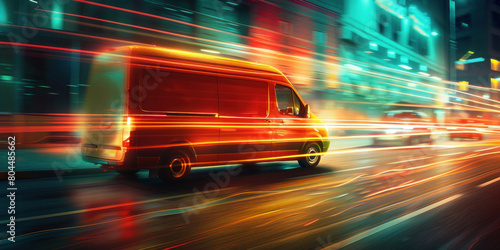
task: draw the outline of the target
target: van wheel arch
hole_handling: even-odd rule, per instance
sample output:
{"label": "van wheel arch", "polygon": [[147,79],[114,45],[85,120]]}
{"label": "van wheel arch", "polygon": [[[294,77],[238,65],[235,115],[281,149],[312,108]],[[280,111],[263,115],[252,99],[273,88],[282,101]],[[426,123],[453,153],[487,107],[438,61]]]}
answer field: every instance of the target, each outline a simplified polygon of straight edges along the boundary
{"label": "van wheel arch", "polygon": [[194,150],[189,147],[172,147],[164,150],[158,162],[157,167],[157,173],[159,178],[165,183],[181,181],[187,179],[190,173],[192,164],[194,163],[195,155]]}
{"label": "van wheel arch", "polygon": [[318,138],[319,139],[304,142],[301,148],[301,151],[299,152],[304,152],[306,146],[310,144],[311,143],[317,143],[322,151],[324,147],[323,142],[323,141]]}
{"label": "van wheel arch", "polygon": [[158,177],[165,183],[169,183],[182,181],[187,179],[191,171],[192,162],[191,158],[185,150],[177,149],[177,148],[170,151],[162,157],[158,163]]}
{"label": "van wheel arch", "polygon": [[186,144],[185,146],[165,147],[162,151],[160,157],[159,162],[171,152],[175,151],[175,150],[184,152],[189,156],[192,163],[196,162],[197,160],[197,155],[195,149],[191,146],[189,141],[179,140],[175,141],[172,141],[168,143],[169,145],[182,144]]}
{"label": "van wheel arch", "polygon": [[316,141],[311,141],[306,143],[301,152],[303,154],[307,154],[311,153],[316,155],[307,155],[300,158],[298,160],[299,165],[304,168],[315,168],[319,163],[321,159],[322,148],[322,144]]}

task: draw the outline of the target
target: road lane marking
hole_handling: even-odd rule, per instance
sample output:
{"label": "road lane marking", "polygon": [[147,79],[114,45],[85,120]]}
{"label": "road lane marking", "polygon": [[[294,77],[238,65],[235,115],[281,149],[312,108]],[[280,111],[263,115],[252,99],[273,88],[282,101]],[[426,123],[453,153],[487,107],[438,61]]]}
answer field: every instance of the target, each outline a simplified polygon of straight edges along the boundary
{"label": "road lane marking", "polygon": [[481,188],[487,186],[495,182],[500,180],[500,177],[497,178],[487,182],[480,185],[477,186]]}
{"label": "road lane marking", "polygon": [[322,249],[339,249],[347,246],[368,237],[378,233],[417,216],[438,207],[450,202],[462,196],[462,194],[457,194],[428,206],[415,211],[406,215],[390,221],[376,227],[360,233],[349,238],[336,243]]}

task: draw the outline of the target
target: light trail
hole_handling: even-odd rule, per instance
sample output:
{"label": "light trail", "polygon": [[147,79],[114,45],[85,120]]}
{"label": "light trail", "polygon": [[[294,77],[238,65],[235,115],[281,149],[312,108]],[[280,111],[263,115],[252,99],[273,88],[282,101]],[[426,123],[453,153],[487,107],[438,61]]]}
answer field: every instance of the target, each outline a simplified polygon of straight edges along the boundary
{"label": "light trail", "polygon": [[476,150],[473,152],[479,152],[495,149],[500,147],[500,146],[496,146],[494,147],[487,148],[485,149]]}
{"label": "light trail", "polygon": [[[133,25],[122,23],[112,21],[108,20],[79,15],[73,14],[57,12],[61,14],[73,16],[77,16],[82,18],[86,18],[103,22],[109,22],[115,24],[123,25],[132,27],[136,28],[145,29],[150,31],[174,35],[184,36],[186,38],[197,39],[197,38],[173,33],[154,29]],[[424,97],[397,91],[383,89],[365,86],[359,86],[354,84],[340,83],[338,84],[342,84],[354,86],[388,92],[416,97],[427,99],[435,101],[440,101],[439,99]],[[429,93],[432,92],[417,89],[415,88],[410,88],[405,86],[386,83],[387,84],[396,86],[404,88],[408,88],[417,91],[421,91]],[[473,100],[467,99],[468,101],[480,103],[485,105],[494,106],[489,104],[478,102]],[[500,111],[493,110],[484,108],[479,108],[482,110],[486,110],[494,112],[500,112]],[[457,103],[457,105],[471,107],[475,106]],[[46,10],[42,10],[40,11],[53,12]],[[389,77],[394,77],[392,76],[386,76]],[[431,93],[434,94],[436,93]]]}
{"label": "light trail", "polygon": [[[47,46],[33,45],[29,45],[32,47],[48,49],[54,49],[68,51],[72,51],[72,52],[76,51],[76,50],[64,48],[58,48]],[[97,52],[89,51],[85,51],[85,53],[90,53],[90,54],[94,53],[94,54]],[[15,44],[19,45],[20,44],[14,43],[9,43],[11,44]],[[79,52],[84,52],[80,50],[79,50]],[[37,129],[35,128],[30,128],[33,129]]]}
{"label": "light trail", "polygon": [[466,152],[455,152],[457,153],[442,154],[437,156],[442,157],[449,156],[462,154]]}
{"label": "light trail", "polygon": [[[394,90],[388,90],[383,88],[379,88],[361,85],[354,84],[335,81],[335,84],[337,84],[365,89],[370,89],[384,92],[410,96],[417,97],[438,102],[442,102],[442,100],[437,98],[425,97],[418,95],[414,94],[410,94]],[[386,83],[379,83],[380,84],[384,84],[401,88],[409,89],[414,91],[427,93],[433,95],[438,95],[448,97],[448,95],[415,88],[402,85],[385,82]],[[408,79],[399,78],[392,76],[384,75],[377,72],[368,72],[363,75],[379,75],[378,78],[389,79],[404,83],[408,83],[410,81]],[[462,98],[460,99],[496,108],[500,108],[498,105],[488,104],[487,103],[466,98]],[[317,81],[322,81],[330,83],[332,82],[331,80],[315,79],[316,78],[302,77],[304,78]],[[482,111],[485,110],[500,113],[500,110],[494,110],[480,107],[476,107],[477,109]],[[461,103],[452,103],[459,106],[470,107],[474,107],[474,106]],[[464,94],[473,96],[477,98],[484,99],[482,97],[473,95],[469,93],[464,92]],[[449,91],[456,91],[448,88],[440,87],[439,88]],[[497,101],[488,99],[488,101],[496,102],[500,104],[500,101]],[[412,83],[425,84],[421,82],[411,81]],[[439,87],[432,85],[427,86],[437,88]],[[437,108],[442,109],[442,107],[437,106]],[[327,87],[323,87],[323,89],[328,89]],[[359,74],[363,74],[364,73],[356,72]],[[448,100],[446,103],[450,103]]]}
{"label": "light trail", "polygon": [[349,245],[370,236],[392,227],[403,222],[426,212],[450,202],[462,196],[463,195],[454,195],[454,196],[447,198],[423,208],[420,209],[402,217],[393,220],[353,236],[349,238],[336,243],[331,245],[323,249],[339,249]]}
{"label": "light trail", "polygon": [[[131,27],[138,28],[161,33],[165,33],[167,31],[163,31],[129,24],[116,22],[108,20],[95,18],[91,17],[67,13],[57,12],[61,14],[73,16],[77,16],[82,18],[86,18],[103,22],[108,22],[112,23]],[[393,76],[385,75],[375,72],[369,72],[369,74],[377,75],[380,77],[384,77],[390,79],[395,79],[401,81],[407,82],[407,79],[398,78]],[[392,92],[403,95],[410,95],[406,93],[402,92],[376,88],[364,86],[360,86],[353,84],[351,84],[358,87],[374,89],[381,91]],[[425,93],[437,94],[432,92],[409,87],[402,85],[391,84],[389,83],[384,83],[386,84],[409,89],[416,91],[427,92]],[[489,106],[494,106],[489,104],[465,98],[467,100],[471,102],[480,103]],[[181,36],[188,37],[183,35],[167,32],[166,34],[177,36]],[[464,92],[462,94],[469,95],[479,98],[481,97]],[[474,107],[473,106],[467,105],[460,103],[456,103],[457,105]],[[425,85],[432,88],[436,88],[437,86],[425,84]],[[449,88],[438,87],[440,88],[457,92],[456,90],[448,89]],[[429,99],[429,98],[420,96],[416,95],[411,95],[412,96],[417,97]],[[410,81],[414,83],[424,84],[420,82],[414,81]],[[441,101],[438,99],[430,98],[432,100],[437,101]],[[54,11],[43,10],[39,11],[53,12]],[[500,103],[500,102],[493,100],[487,100],[490,101]],[[199,38],[193,37],[189,37],[192,39],[197,39]],[[439,94],[444,96],[446,94]],[[484,110],[489,110],[487,109],[481,108]],[[500,111],[493,111],[494,112],[500,112]],[[339,83],[342,84],[347,84],[345,83]],[[87,0],[83,2],[88,2]],[[209,42],[214,42],[213,40]],[[492,111],[491,109],[488,111]]]}
{"label": "light trail", "polygon": [[[177,23],[185,25],[217,32],[232,35],[251,40],[256,38],[241,35],[225,31],[203,26],[190,23],[174,19],[164,17],[147,13],[131,10],[110,5],[101,4],[84,0],[75,0],[75,1],[106,8],[113,9],[121,11],[154,18]],[[383,66],[377,64],[376,66],[402,74],[405,74],[411,76],[419,76],[418,74],[412,73]],[[336,59],[340,58],[329,55],[325,55],[313,52],[310,50],[306,50],[307,53],[311,53],[318,54],[329,58]],[[461,93],[478,97],[469,93],[458,91],[454,91]],[[458,83],[450,82],[448,83],[453,84],[459,87]],[[283,44],[271,43],[274,45],[284,46]],[[285,46],[288,48],[296,49],[295,47],[291,46]],[[436,87],[436,86],[425,84],[429,87]],[[349,63],[350,62],[355,60],[349,59]],[[469,86],[473,88],[477,86]],[[290,38],[296,38],[291,36],[290,36]],[[494,101],[493,99],[488,101]]]}
{"label": "light trail", "polygon": [[[313,229],[306,233],[313,235],[330,229],[336,226],[347,223],[354,220],[360,220],[364,218],[367,218],[372,215],[382,212],[390,211],[395,209],[400,208],[409,204],[414,204],[418,201],[432,196],[438,194],[442,193],[447,190],[451,187],[456,187],[457,185],[471,180],[464,177],[466,179],[458,183],[454,182],[448,185],[444,184],[439,185],[437,190],[435,187],[427,189],[431,192],[426,192],[422,191],[417,195],[410,198],[406,197],[401,199],[393,200],[386,204],[381,204],[373,208],[356,213],[346,218],[344,218],[339,221],[335,221],[319,228]],[[294,236],[283,237],[276,241],[270,243],[275,244],[278,242],[286,242],[297,236],[296,235],[292,235]],[[349,208],[348,210],[367,204],[365,198],[355,206]],[[474,178],[476,180],[485,177],[481,176]],[[456,192],[450,195],[460,194]],[[262,247],[264,247],[269,244],[263,244]],[[499,173],[498,171],[489,174]],[[373,197],[369,198],[373,200]]]}
{"label": "light trail", "polygon": [[[87,1],[83,1],[83,2],[91,4],[95,4]],[[405,86],[397,85],[397,86],[405,88],[408,88]],[[436,87],[431,85],[430,85],[426,85],[430,87]],[[420,91],[422,90],[414,89],[412,90]],[[118,8],[121,10],[125,10],[126,9]],[[383,89],[380,91],[388,91]],[[465,92],[464,92],[464,94],[469,94]],[[61,13],[64,14],[69,14],[67,13]],[[103,21],[107,21],[105,20],[100,20]],[[44,11],[46,10],[42,10],[40,11]],[[470,101],[474,102],[473,100]],[[407,81],[404,79],[403,79],[403,80]],[[59,13],[61,12],[56,12]],[[135,13],[138,14],[140,13]],[[399,93],[402,94],[404,93]],[[488,100],[491,101],[493,100]],[[460,105],[462,104],[457,104]],[[487,105],[489,104],[484,104]],[[102,6],[104,6],[103,4]],[[112,5],[111,7],[113,7]],[[128,11],[130,11],[129,9]],[[142,14],[144,14],[143,12]],[[170,21],[172,21],[171,19]],[[145,28],[144,26],[143,28]],[[414,82],[413,80],[412,82]],[[478,97],[477,95],[476,97]]]}
{"label": "light trail", "polygon": [[[258,51],[260,49],[236,43],[225,42],[198,37],[185,35],[167,31],[141,26],[131,24],[104,19],[81,15],[69,13],[53,11],[49,10],[37,9],[37,10],[50,13],[54,13],[86,19],[107,23],[115,24],[133,28],[143,30],[169,35],[174,37],[178,37],[208,42],[208,43],[212,43],[224,45],[227,45],[231,47],[237,47],[245,49],[247,51],[238,51],[241,53],[254,54],[248,51],[256,50]],[[283,56],[291,58],[289,59],[284,59],[292,62],[297,59],[308,61],[311,59],[295,55],[286,54],[281,52],[275,51],[271,51],[277,56],[265,55],[263,54],[260,56],[264,56],[277,59],[284,60]],[[302,51],[303,49],[291,46],[290,45],[289,49],[297,51]],[[126,30],[121,30],[129,33],[135,33],[130,31]],[[164,39],[166,37],[158,37]],[[112,29],[107,27],[105,28]]]}
{"label": "light trail", "polygon": [[[79,33],[67,31],[58,30],[42,28],[43,27],[30,26],[30,29],[34,29],[47,32],[62,34],[80,37],[89,38],[106,41],[115,42],[120,44],[129,45],[136,45],[149,46],[149,44],[131,41],[126,40],[122,40],[113,38],[109,38],[101,36],[97,36]],[[23,28],[24,26],[12,24],[6,24],[0,23],[0,26],[6,26],[19,28]]]}
{"label": "light trail", "polygon": [[[375,196],[382,193],[389,192],[395,190],[417,185],[438,178],[458,172],[463,169],[475,163],[470,163],[458,168],[442,173],[423,179],[418,181],[414,181],[409,183],[403,184],[378,191],[370,194],[366,196],[368,198],[372,196]],[[468,156],[461,157],[456,159],[442,161],[436,162],[429,164],[403,169],[397,169],[393,171],[402,171],[413,170],[431,166],[441,164],[446,162],[455,161],[459,161],[465,159],[475,158],[493,154],[500,154],[500,152],[492,152],[478,155],[480,154],[475,154]],[[392,172],[393,170],[389,171],[385,171],[373,176],[379,175],[383,173]]]}
{"label": "light trail", "polygon": [[[145,215],[150,214],[154,214],[158,212],[163,212],[169,210],[164,210],[160,211],[155,211],[142,214],[135,215],[126,217],[127,218],[122,218],[110,221],[103,222],[90,224],[74,227],[59,228],[53,229],[43,230],[26,234],[20,236],[18,237],[24,236],[50,231],[60,230],[69,229],[79,228],[98,225],[122,220]],[[267,195],[274,195],[278,193],[281,194],[286,192],[287,193],[292,191],[296,191],[299,189],[294,189],[290,190],[287,190],[279,192],[272,192]],[[355,218],[360,216],[362,215],[357,215],[359,216],[352,217],[344,220],[343,222],[354,219]],[[244,198],[244,200],[248,199],[261,198],[259,197],[253,197],[249,198]],[[400,205],[400,203],[399,203],[388,206],[390,207],[394,205]],[[377,212],[375,211],[371,211],[370,213]],[[404,201],[408,203],[409,200]],[[384,207],[385,210],[388,207]],[[338,223],[334,223],[336,224],[340,223],[339,221]],[[236,195],[240,195],[242,194],[238,194]],[[236,201],[232,201],[230,202],[234,202]],[[227,198],[222,198],[225,199]]]}
{"label": "light trail", "polygon": [[[398,77],[385,75],[377,72],[373,72],[367,71],[366,73],[358,72],[358,74],[365,75],[376,76],[380,78],[385,79],[395,80],[399,82],[408,83],[410,80]],[[437,95],[445,97],[448,97],[448,95],[444,93],[438,93],[425,90],[402,85],[394,84],[385,82],[384,84],[398,87],[408,89],[413,91],[422,92],[430,94]],[[410,82],[427,86],[427,87],[432,88],[442,89],[448,91],[452,91],[459,92],[459,91],[454,90],[447,88],[434,85],[430,85],[422,82],[410,81]],[[489,106],[496,108],[498,108],[498,105],[487,104],[487,103],[466,98],[460,98],[467,101]],[[462,94],[467,95],[478,98],[484,100],[482,97],[465,92],[460,92]],[[487,99],[487,101],[494,102],[500,105],[500,102],[492,99]],[[355,85],[361,88],[365,88],[368,86],[363,86]],[[395,92],[399,94],[403,94],[405,92]],[[438,101],[441,99],[436,99],[432,98],[432,100]],[[377,90],[384,90],[382,89],[378,89],[374,88]],[[429,99],[425,97],[421,97],[421,98]],[[461,103],[453,103],[459,105]]]}
{"label": "light trail", "polygon": [[84,50],[67,48],[50,46],[34,44],[22,43],[12,42],[8,42],[0,41],[0,45],[4,45],[19,46],[37,49],[43,49],[55,51],[71,52],[72,53],[76,52],[79,53],[91,55],[97,55],[103,53],[101,52]]}
{"label": "light trail", "polygon": [[[251,40],[256,38],[241,35],[225,31],[199,25],[174,19],[169,18],[151,14],[132,10],[127,9],[114,6],[97,3],[84,0],[75,0],[75,1],[91,5],[93,5],[105,8],[118,10],[121,11],[149,17],[177,23],[185,25],[217,32],[232,35]],[[418,74],[412,73],[383,66],[379,65],[375,66],[388,70],[396,72],[400,74],[405,74],[411,76],[419,76]],[[457,93],[461,93],[472,96],[481,98],[481,97],[473,95],[467,92],[455,91]],[[340,58],[329,55],[325,55],[321,54],[319,55],[325,56],[329,58],[336,59]],[[306,50],[306,53],[320,54],[314,52],[310,50]],[[452,84],[459,87],[458,83],[450,82],[447,84]],[[432,85],[426,84],[426,86],[431,87],[437,87]],[[274,43],[274,45],[285,46],[282,44],[278,44]],[[286,46],[295,49],[297,48],[291,46]],[[288,36],[291,38],[295,38],[296,37]],[[473,88],[477,86],[469,86]],[[355,60],[349,60],[350,62]],[[488,101],[494,101],[493,99]],[[269,31],[271,30],[263,29]],[[487,90],[492,90],[491,88]],[[414,89],[418,91],[420,90]]]}
{"label": "light trail", "polygon": [[[431,88],[444,90],[462,94],[477,98],[483,100],[500,104],[500,102],[492,99],[485,99],[481,96],[472,94],[467,92],[440,86],[434,85],[420,81],[416,81],[398,77],[391,75],[383,74],[379,72],[373,71],[362,71],[367,73],[357,72],[358,74],[373,75],[382,79],[389,79],[404,83],[413,83],[422,85]],[[487,88],[471,85],[467,87],[481,89],[491,91],[500,91],[497,89]],[[448,84],[453,85],[456,87],[460,87],[460,84],[456,82],[446,81],[443,80],[442,82]],[[394,85],[396,86],[406,88],[417,91],[424,91],[417,89],[402,85]],[[412,73],[408,75],[418,76],[418,74]],[[374,66],[379,66],[378,64]]]}
{"label": "light trail", "polygon": [[481,188],[489,185],[494,183],[495,182],[499,181],[500,179],[500,177],[497,178],[492,180],[484,183],[478,186],[479,187]]}

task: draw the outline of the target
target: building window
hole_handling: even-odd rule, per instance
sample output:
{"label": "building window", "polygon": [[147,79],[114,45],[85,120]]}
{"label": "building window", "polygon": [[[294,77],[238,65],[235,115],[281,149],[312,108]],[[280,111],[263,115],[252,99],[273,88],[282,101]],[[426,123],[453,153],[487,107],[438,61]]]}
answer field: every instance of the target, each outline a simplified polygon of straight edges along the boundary
{"label": "building window", "polygon": [[492,21],[492,26],[493,26],[498,29],[500,29],[500,13],[493,11],[492,10],[492,14],[491,16],[492,18],[491,23]]}
{"label": "building window", "polygon": [[391,27],[392,25],[391,33],[392,31],[392,40],[396,41],[397,43],[399,40],[399,34],[401,30],[401,19],[397,18],[392,18]]}
{"label": "building window", "polygon": [[456,24],[457,30],[466,30],[470,28],[471,22],[471,16],[470,14],[466,14],[461,16],[456,19]]}
{"label": "building window", "polygon": [[415,49],[417,45],[418,34],[417,33],[414,29],[411,29],[409,32],[408,44],[410,47]]}
{"label": "building window", "polygon": [[422,37],[420,40],[419,44],[418,53],[424,56],[428,55],[428,46],[427,42],[428,42],[426,37]]}
{"label": "building window", "polygon": [[491,78],[491,88],[494,89],[499,89],[500,85],[500,83],[499,85],[500,81],[494,78]]}
{"label": "building window", "polygon": [[500,36],[493,34],[492,35],[492,49],[496,51],[500,52]]}
{"label": "building window", "polygon": [[378,24],[379,28],[378,26],[379,30],[379,33],[384,34],[385,32],[385,25],[382,23],[380,23]]}
{"label": "building window", "polygon": [[491,60],[490,58],[491,64],[491,70],[496,71],[500,71],[500,61],[492,58]]}
{"label": "building window", "polygon": [[383,14],[380,14],[378,18],[378,29],[379,33],[385,36],[387,32],[388,20],[388,19],[387,15]]}
{"label": "building window", "polygon": [[326,45],[327,43],[327,36],[325,32],[316,31],[315,30],[313,34],[314,36],[315,42],[320,45]]}

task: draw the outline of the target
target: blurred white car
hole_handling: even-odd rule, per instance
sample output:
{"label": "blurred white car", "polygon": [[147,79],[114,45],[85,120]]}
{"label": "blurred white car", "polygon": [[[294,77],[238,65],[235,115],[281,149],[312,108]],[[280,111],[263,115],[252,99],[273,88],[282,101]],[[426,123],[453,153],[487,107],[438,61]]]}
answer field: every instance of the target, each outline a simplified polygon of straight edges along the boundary
{"label": "blurred white car", "polygon": [[376,135],[380,135],[374,139],[374,145],[390,145],[394,144],[413,145],[423,143],[432,143],[431,132],[429,125],[431,121],[429,117],[425,113],[412,110],[396,110],[384,112],[381,121],[388,125],[385,130],[377,132]]}

